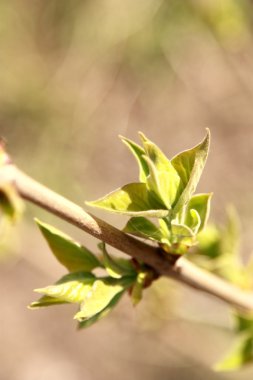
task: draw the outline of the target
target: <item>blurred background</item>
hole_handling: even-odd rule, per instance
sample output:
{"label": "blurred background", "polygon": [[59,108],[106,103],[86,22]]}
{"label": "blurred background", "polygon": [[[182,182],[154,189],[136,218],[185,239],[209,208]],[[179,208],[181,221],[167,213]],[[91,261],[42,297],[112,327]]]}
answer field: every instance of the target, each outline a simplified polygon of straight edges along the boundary
{"label": "blurred background", "polygon": [[[198,190],[214,193],[211,219],[222,221],[227,203],[234,203],[241,217],[243,259],[247,260],[251,254],[253,215],[253,3],[249,0],[190,0],[186,2],[175,0],[127,0],[123,2],[114,0],[35,0],[0,1],[0,135],[7,140],[8,150],[16,164],[28,174],[81,205],[86,200],[93,200],[126,183],[137,180],[138,170],[133,158],[118,138],[120,134],[136,140],[139,129],[160,146],[169,157],[198,143],[204,136],[206,127],[211,128],[212,140],[210,156]],[[92,249],[96,249],[96,240],[30,204],[26,210],[25,219],[14,228],[0,255],[0,294],[1,302],[0,325],[0,380],[71,380],[141,379],[223,379],[252,379],[253,367],[247,367],[239,373],[221,375],[212,372],[210,368],[230,346],[234,335],[229,331],[230,313],[226,306],[218,301],[166,280],[159,280],[153,288],[146,290],[144,300],[137,308],[132,308],[128,299],[124,299],[111,316],[89,329],[77,332],[72,316],[75,311],[70,305],[34,311],[27,310],[26,305],[37,298],[31,290],[54,282],[66,272],[55,260],[33,222],[35,216],[62,229]],[[120,228],[125,224],[126,219],[96,212],[101,217]]]}

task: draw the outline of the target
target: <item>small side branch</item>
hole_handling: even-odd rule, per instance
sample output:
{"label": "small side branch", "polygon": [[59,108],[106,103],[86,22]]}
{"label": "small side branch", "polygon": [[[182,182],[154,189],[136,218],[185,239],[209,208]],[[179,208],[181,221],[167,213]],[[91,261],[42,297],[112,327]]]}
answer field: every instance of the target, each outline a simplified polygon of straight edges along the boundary
{"label": "small side branch", "polygon": [[172,264],[167,254],[162,252],[159,248],[149,245],[128,235],[89,213],[85,213],[84,209],[41,184],[25,174],[13,165],[7,164],[0,169],[0,184],[7,181],[13,183],[22,198],[56,215],[86,232],[136,259],[145,263],[151,267],[161,275],[169,277],[194,288],[212,295],[222,300],[236,308],[246,312],[253,312],[253,294],[245,292],[212,274],[199,268],[182,257]]}

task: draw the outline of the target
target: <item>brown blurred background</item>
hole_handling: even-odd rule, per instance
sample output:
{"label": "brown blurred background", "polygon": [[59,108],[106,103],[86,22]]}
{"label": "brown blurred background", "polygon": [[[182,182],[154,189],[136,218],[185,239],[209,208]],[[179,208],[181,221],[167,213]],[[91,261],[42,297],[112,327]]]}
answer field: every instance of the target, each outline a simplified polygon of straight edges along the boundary
{"label": "brown blurred background", "polygon": [[[137,165],[117,136],[121,134],[136,140],[138,130],[142,131],[159,145],[169,157],[199,142],[204,136],[206,126],[212,130],[212,145],[208,163],[199,187],[200,191],[214,191],[212,218],[222,222],[226,203],[234,203],[241,217],[244,260],[251,255],[253,215],[253,161],[251,156],[253,148],[253,2],[244,0],[190,0],[186,2],[175,0],[143,0],[139,1],[93,0],[15,0],[0,2],[0,135],[6,137],[9,152],[17,165],[35,178],[81,205],[137,178]],[[132,308],[128,299],[124,300],[110,317],[89,329],[77,333],[72,317],[75,308],[63,306],[31,312],[25,306],[37,297],[31,290],[52,283],[66,272],[55,260],[33,223],[34,215],[59,227],[80,240],[90,248],[96,249],[96,241],[35,207],[28,206],[24,221],[12,231],[11,236],[0,256],[0,296],[1,302],[0,325],[0,380],[55,380],[158,379],[252,379],[253,367],[249,367],[238,373],[222,375],[213,373],[209,368],[227,350],[233,339],[229,330],[230,316],[226,306],[213,299],[164,280],[145,293],[144,302],[136,308]],[[125,219],[101,213],[96,213],[120,228],[124,225]]]}

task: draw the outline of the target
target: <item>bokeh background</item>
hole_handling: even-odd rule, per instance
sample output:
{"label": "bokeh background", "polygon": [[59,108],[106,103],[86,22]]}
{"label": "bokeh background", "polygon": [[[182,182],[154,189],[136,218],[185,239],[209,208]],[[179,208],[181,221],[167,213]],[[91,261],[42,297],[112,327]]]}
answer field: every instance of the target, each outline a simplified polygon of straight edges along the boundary
{"label": "bokeh background", "polygon": [[[249,0],[190,0],[186,2],[175,0],[84,0],[15,0],[0,2],[0,134],[7,140],[8,150],[16,164],[28,174],[81,205],[137,178],[137,166],[126,148],[116,137],[120,134],[136,140],[139,129],[159,145],[169,157],[198,143],[204,136],[206,127],[211,128],[212,144],[208,163],[199,187],[200,191],[214,191],[212,219],[222,221],[227,203],[234,203],[241,217],[243,261],[251,255],[253,215],[253,3]],[[111,316],[89,329],[77,332],[72,318],[75,308],[63,306],[36,311],[28,311],[25,306],[35,299],[32,289],[52,283],[66,272],[55,260],[32,221],[34,216],[59,227],[91,248],[96,249],[96,241],[36,207],[29,205],[26,210],[25,219],[13,230],[0,255],[0,297],[1,301],[0,324],[0,380],[62,380],[151,379],[252,379],[253,367],[248,367],[238,373],[221,375],[211,371],[212,364],[222,356],[234,339],[229,329],[230,314],[226,306],[218,301],[166,280],[158,281],[154,288],[146,291],[144,301],[136,308],[131,307],[129,300],[124,299]],[[124,225],[125,219],[97,212],[98,215],[120,228]]]}

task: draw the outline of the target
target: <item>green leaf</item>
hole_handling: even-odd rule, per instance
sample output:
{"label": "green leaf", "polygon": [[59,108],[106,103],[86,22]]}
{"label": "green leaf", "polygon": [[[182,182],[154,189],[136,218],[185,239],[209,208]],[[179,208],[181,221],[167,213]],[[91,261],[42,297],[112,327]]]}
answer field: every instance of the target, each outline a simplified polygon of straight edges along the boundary
{"label": "green leaf", "polygon": [[162,241],[163,237],[164,237],[160,229],[154,224],[147,219],[143,217],[132,217],[128,222],[124,228],[123,231],[127,233],[142,237],[152,239],[150,240]]}
{"label": "green leaf", "polygon": [[203,141],[192,149],[184,151],[179,154],[172,159],[171,163],[177,172],[180,177],[182,186],[182,191],[181,195],[176,204],[174,208],[174,214],[176,215],[182,208],[190,199],[196,188],[200,178],[206,162],[208,154],[210,142],[210,133],[207,129],[207,135]]}
{"label": "green leaf", "polygon": [[100,312],[108,306],[115,296],[125,290],[125,286],[119,281],[106,278],[108,279],[99,279],[95,281],[90,291],[86,296],[83,301],[80,311],[75,315],[74,319],[81,321],[90,318],[94,316]]}
{"label": "green leaf", "polygon": [[253,336],[253,316],[251,315],[245,315],[238,312],[235,312],[235,316],[234,314],[236,324],[235,328],[237,332],[243,332],[247,331],[252,333]]}
{"label": "green leaf", "polygon": [[35,219],[43,235],[47,241],[53,253],[59,262],[65,266],[70,272],[83,271],[88,272],[101,265],[97,258],[89,250],[78,243],[74,241],[68,236],[63,233],[57,229],[47,224]]}
{"label": "green leaf", "polygon": [[[185,245],[186,246],[191,246],[193,243],[193,239],[194,235],[192,230],[187,226],[183,224],[178,224],[172,221],[171,225],[172,241],[174,244],[181,243]],[[175,249],[175,253],[182,254],[186,252],[185,247],[183,246],[179,246],[178,249]]]}
{"label": "green leaf", "polygon": [[105,268],[107,272],[111,277],[116,278],[120,278],[125,275],[134,275],[135,273],[134,269],[135,268],[124,265],[118,261],[118,262],[112,258],[111,258],[106,249],[105,243],[100,243],[99,246],[103,253],[103,260]]}
{"label": "green leaf", "polygon": [[57,284],[34,290],[36,292],[51,297],[55,298],[59,301],[74,303],[81,303],[89,293],[92,289],[92,287],[96,279],[95,276],[90,273],[80,272],[75,272],[77,273],[72,273],[65,276],[60,280]]}
{"label": "green leaf", "polygon": [[145,152],[142,147],[141,147],[137,144],[129,139],[128,139],[124,137],[120,136],[121,139],[134,155],[138,163],[139,167],[139,172],[140,170],[139,176],[140,182],[146,182],[146,179],[149,174],[149,171],[148,166],[146,162],[143,158],[143,156],[145,153]]}
{"label": "green leaf", "polygon": [[157,196],[164,204],[169,210],[178,198],[179,197],[180,183],[180,178],[177,172],[174,168],[171,163],[163,153],[154,143],[149,140],[141,133],[140,133],[143,143],[144,148],[146,155],[142,157],[147,163],[149,170],[149,175],[147,178],[147,184],[150,190],[154,192]]}
{"label": "green leaf", "polygon": [[229,354],[221,361],[215,365],[215,370],[220,371],[233,371],[239,369],[246,364],[253,363],[253,336],[248,334],[240,334],[237,340]]}
{"label": "green leaf", "polygon": [[[197,194],[191,197],[190,201],[187,205],[186,212],[185,222],[191,229],[191,227],[193,220],[193,216],[191,210],[195,210],[199,216],[200,218],[199,222],[200,222],[197,229],[197,232],[201,231],[205,226],[207,222],[209,216],[210,208],[210,204],[212,196],[212,192],[208,194]],[[195,220],[195,224],[197,222],[196,218]]]}
{"label": "green leaf", "polygon": [[143,289],[144,287],[147,274],[146,272],[139,272],[135,283],[134,284],[131,291],[131,299],[134,306],[138,304],[141,301],[142,297]]}
{"label": "green leaf", "polygon": [[5,183],[7,184],[2,184],[0,187],[0,208],[5,216],[10,220],[12,221],[16,221],[21,215],[23,211],[24,207],[23,203],[21,199],[13,185],[9,184]]}
{"label": "green leaf", "polygon": [[43,296],[38,300],[31,303],[28,307],[30,309],[34,309],[51,306],[59,305],[69,303],[58,298],[47,296]]}
{"label": "green leaf", "polygon": [[201,220],[199,215],[197,211],[196,210],[191,208],[192,209],[189,209],[186,215],[185,224],[191,229],[195,236],[198,232],[199,228],[201,224]]}
{"label": "green leaf", "polygon": [[145,184],[141,183],[132,183],[122,187],[95,201],[90,202],[86,202],[86,204],[95,207],[104,209],[111,212],[137,216],[163,217],[168,215],[168,210],[159,209],[159,204],[155,202],[151,195],[148,191]]}
{"label": "green leaf", "polygon": [[172,234],[175,236],[182,237],[182,238],[187,237],[193,237],[193,233],[191,229],[187,226],[182,224],[179,224],[172,222],[171,227]]}
{"label": "green leaf", "polygon": [[86,328],[89,327],[103,318],[107,316],[118,303],[124,293],[124,290],[116,295],[104,309],[91,317],[79,322],[78,327],[80,329]]}

